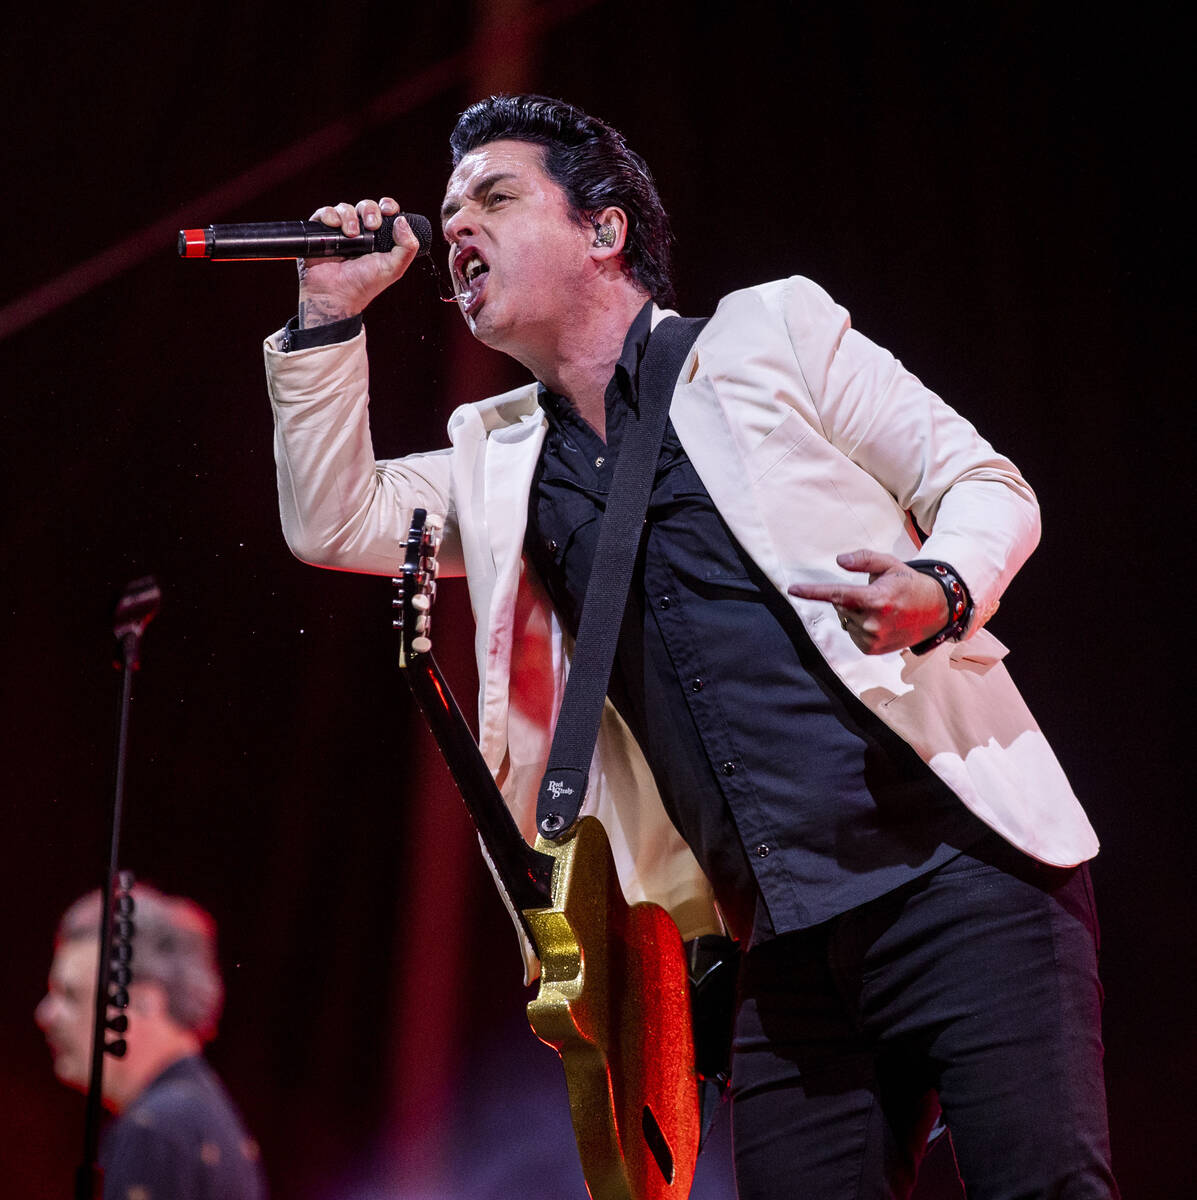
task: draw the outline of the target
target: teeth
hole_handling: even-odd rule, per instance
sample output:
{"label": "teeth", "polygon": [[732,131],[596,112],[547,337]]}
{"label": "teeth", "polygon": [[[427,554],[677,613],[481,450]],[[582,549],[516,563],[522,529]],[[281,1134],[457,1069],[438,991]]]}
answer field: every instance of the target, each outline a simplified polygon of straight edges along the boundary
{"label": "teeth", "polygon": [[472,283],[477,276],[487,269],[480,258],[475,257],[470,260],[465,269],[464,273],[464,277],[467,283]]}

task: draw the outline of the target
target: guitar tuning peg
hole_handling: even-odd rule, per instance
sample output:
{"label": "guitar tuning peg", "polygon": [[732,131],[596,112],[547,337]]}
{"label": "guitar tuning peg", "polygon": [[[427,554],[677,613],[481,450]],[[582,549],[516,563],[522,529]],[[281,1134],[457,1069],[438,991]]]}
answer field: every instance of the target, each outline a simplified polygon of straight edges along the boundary
{"label": "guitar tuning peg", "polygon": [[412,650],[418,653],[427,653],[431,648],[431,640],[425,636],[418,636],[412,640]]}
{"label": "guitar tuning peg", "polygon": [[106,1027],[114,1032],[123,1034],[128,1031],[129,1021],[127,1014],[122,1013],[106,1020]]}
{"label": "guitar tuning peg", "polygon": [[415,625],[417,633],[426,633],[429,626],[429,618],[427,614],[422,614],[417,617]]}
{"label": "guitar tuning peg", "polygon": [[129,1001],[129,995],[125,986],[119,986],[110,993],[109,1000],[109,1005],[113,1007],[122,1008],[127,1008]]}
{"label": "guitar tuning peg", "polygon": [[119,1038],[105,1044],[104,1050],[115,1057],[122,1058],[125,1056],[127,1049],[127,1043],[123,1038]]}
{"label": "guitar tuning peg", "polygon": [[421,612],[425,612],[431,608],[431,600],[429,596],[423,592],[412,597],[412,606]]}

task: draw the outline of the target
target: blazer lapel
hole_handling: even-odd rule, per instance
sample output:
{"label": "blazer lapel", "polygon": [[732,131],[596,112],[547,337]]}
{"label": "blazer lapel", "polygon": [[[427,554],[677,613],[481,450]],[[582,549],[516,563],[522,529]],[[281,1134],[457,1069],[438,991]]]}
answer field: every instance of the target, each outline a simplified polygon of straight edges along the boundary
{"label": "blazer lapel", "polygon": [[516,424],[492,431],[486,442],[483,476],[484,486],[475,518],[486,522],[494,574],[494,584],[487,613],[486,666],[482,681],[482,700],[480,712],[480,741],[488,760],[505,747],[511,655],[514,641],[514,616],[521,571],[528,502],[531,483],[547,427],[539,407]]}

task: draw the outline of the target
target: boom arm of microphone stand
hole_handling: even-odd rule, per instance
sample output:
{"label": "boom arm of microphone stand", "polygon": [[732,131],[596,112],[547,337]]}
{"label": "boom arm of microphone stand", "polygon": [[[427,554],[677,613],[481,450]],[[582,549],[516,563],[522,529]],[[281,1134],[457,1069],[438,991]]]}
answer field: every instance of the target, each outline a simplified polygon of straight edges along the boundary
{"label": "boom arm of microphone stand", "polygon": [[[124,887],[131,886],[131,876],[122,876],[118,868],[133,671],[140,666],[140,641],[147,625],[160,607],[161,593],[155,580],[147,576],[130,583],[118,603],[114,619],[114,634],[121,644],[123,660],[122,689],[119,716],[115,782],[105,886],[101,904],[100,945],[96,987],[93,1040],[84,1134],[84,1156],[75,1176],[75,1200],[101,1200],[103,1175],[97,1161],[104,1056],[106,1052],[124,1054],[124,1042],[107,1044],[109,989],[112,978],[112,950],[113,906],[118,878]],[[122,965],[121,987],[128,983],[127,967]]]}

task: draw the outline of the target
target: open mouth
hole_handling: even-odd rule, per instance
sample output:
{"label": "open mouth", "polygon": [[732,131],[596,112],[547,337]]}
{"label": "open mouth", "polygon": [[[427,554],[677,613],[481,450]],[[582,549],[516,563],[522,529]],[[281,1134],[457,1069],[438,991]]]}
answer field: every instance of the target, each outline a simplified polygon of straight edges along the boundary
{"label": "open mouth", "polygon": [[462,311],[467,315],[475,311],[480,306],[490,268],[479,252],[471,248],[465,251],[454,263],[453,271],[457,300]]}

